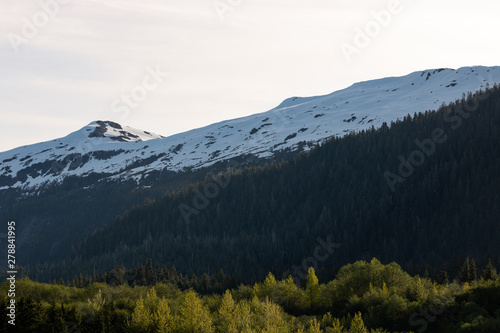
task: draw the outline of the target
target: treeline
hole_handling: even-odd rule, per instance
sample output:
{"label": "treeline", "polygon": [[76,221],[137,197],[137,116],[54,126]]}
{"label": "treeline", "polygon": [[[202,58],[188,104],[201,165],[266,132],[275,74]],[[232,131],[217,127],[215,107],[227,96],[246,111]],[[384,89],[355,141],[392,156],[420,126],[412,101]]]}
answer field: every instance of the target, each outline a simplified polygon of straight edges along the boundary
{"label": "treeline", "polygon": [[212,276],[206,273],[199,276],[193,273],[189,276],[178,273],[174,265],[170,268],[158,265],[153,266],[151,259],[147,259],[145,264],[131,269],[125,269],[124,265],[115,266],[112,271],[90,276],[90,275],[85,276],[81,273],[69,281],[65,281],[60,278],[57,282],[53,280],[53,284],[65,285],[83,288],[88,286],[93,283],[105,283],[111,286],[118,286],[122,285],[133,286],[153,286],[158,283],[172,284],[181,290],[185,290],[192,289],[201,294],[206,295],[214,293],[223,293],[225,290],[235,288],[240,284],[245,282],[241,277],[237,277],[226,275],[222,269]]}
{"label": "treeline", "polygon": [[[467,256],[474,257],[482,267],[490,256],[495,265],[499,265],[500,204],[500,92],[497,86],[485,92],[477,92],[438,110],[412,115],[394,123],[342,138],[334,138],[310,152],[288,162],[231,171],[177,192],[169,192],[162,199],[150,200],[116,220],[112,225],[91,235],[65,260],[56,265],[40,266],[36,273],[41,282],[61,278],[69,279],[80,272],[87,274],[109,271],[115,263],[123,263],[128,267],[136,267],[148,258],[163,265],[174,265],[182,274],[212,274],[222,268],[227,274],[257,280],[261,279],[270,271],[280,277],[288,271],[295,275],[304,275],[304,261],[313,262],[321,279],[331,279],[342,264],[377,257],[385,262],[396,261],[412,274],[428,272],[433,278],[444,269],[455,276]],[[327,254],[316,257],[318,247],[335,243]]]}
{"label": "treeline", "polygon": [[[238,332],[381,333],[386,332],[438,332],[442,333],[483,332],[500,332],[500,282],[494,266],[490,265],[482,272],[480,279],[467,282],[456,280],[450,283],[444,281],[440,284],[421,276],[411,276],[395,263],[383,265],[376,258],[368,262],[360,261],[342,267],[334,279],[326,283],[320,283],[313,267],[308,269],[304,288],[297,286],[292,277],[278,279],[270,272],[263,282],[247,285],[243,284],[220,293],[202,295],[191,289],[182,291],[177,285],[170,283],[155,283],[149,286],[131,286],[124,284],[93,283],[83,287],[36,283],[26,278],[17,282],[15,326],[8,324],[6,291],[9,283],[2,284],[0,302],[0,331],[10,332],[178,332],[229,333]],[[468,259],[462,268],[463,273],[470,272],[472,262]]]}
{"label": "treeline", "polygon": [[[62,279],[52,281],[52,284],[64,285],[81,288],[85,288],[94,283],[103,283],[113,286],[127,285],[132,287],[139,286],[153,286],[158,283],[171,284],[182,290],[192,289],[198,293],[203,295],[207,295],[215,293],[222,293],[226,290],[235,288],[240,284],[250,284],[241,277],[236,277],[225,274],[222,269],[214,275],[209,275],[205,273],[200,276],[192,273],[189,277],[177,272],[175,266],[169,267],[157,265],[153,266],[152,260],[148,258],[145,264],[131,269],[126,270],[123,264],[114,266],[112,271],[92,276],[79,274],[70,281],[66,281]],[[474,259],[467,257],[456,277],[452,280],[462,284],[465,283],[472,283],[478,280],[479,276],[485,280],[495,280],[498,276],[495,267],[490,259],[483,269],[482,274],[478,270]],[[447,271],[441,271],[434,280],[437,284],[448,284],[450,280],[450,276]],[[294,282],[299,286],[305,286],[307,281],[306,276],[294,276],[290,274]],[[422,277],[430,279],[427,270]],[[21,269],[21,274],[24,278],[24,269]],[[304,272],[308,273],[309,267]]]}

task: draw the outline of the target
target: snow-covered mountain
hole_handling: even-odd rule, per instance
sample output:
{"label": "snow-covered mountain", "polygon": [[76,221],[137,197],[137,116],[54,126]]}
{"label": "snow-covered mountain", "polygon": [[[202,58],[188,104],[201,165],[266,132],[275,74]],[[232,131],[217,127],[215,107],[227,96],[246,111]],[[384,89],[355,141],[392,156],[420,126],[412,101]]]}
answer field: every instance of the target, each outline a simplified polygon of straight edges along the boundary
{"label": "snow-covered mountain", "polygon": [[166,137],[120,125],[109,121],[96,121],[63,138],[18,148],[0,153],[0,191],[15,187],[29,192],[53,182],[60,182],[69,176],[84,176],[94,173],[101,174],[103,178],[119,180],[132,179],[138,181],[152,171],[165,170],[178,172],[191,168],[196,169],[209,166],[217,162],[232,159],[243,155],[252,154],[259,158],[271,157],[276,151],[284,149],[308,149],[315,144],[331,136],[342,136],[352,132],[379,126],[407,115],[439,108],[444,103],[449,103],[461,98],[464,93],[474,92],[500,82],[500,67],[478,67],[454,69],[440,69],[415,72],[403,77],[393,77],[357,83],[345,89],[323,96],[302,98],[298,97],[289,98],[270,111],[241,118],[225,121],[171,136]]}

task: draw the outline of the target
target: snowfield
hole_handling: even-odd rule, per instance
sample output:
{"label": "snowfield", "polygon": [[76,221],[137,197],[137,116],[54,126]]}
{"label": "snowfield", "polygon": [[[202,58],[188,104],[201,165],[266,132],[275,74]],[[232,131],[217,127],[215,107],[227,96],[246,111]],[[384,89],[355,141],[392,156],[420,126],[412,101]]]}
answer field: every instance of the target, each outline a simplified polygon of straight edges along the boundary
{"label": "snowfield", "polygon": [[500,82],[500,67],[484,67],[478,66],[455,69],[440,69],[415,72],[403,77],[393,77],[357,83],[345,89],[323,96],[302,98],[298,97],[289,98],[273,109],[262,113],[218,123],[167,137],[106,121],[96,121],[63,138],[18,148],[0,153],[0,191],[12,188],[18,188],[29,192],[49,183],[62,181],[69,176],[84,176],[93,173],[105,174],[110,179],[132,179],[139,180],[150,172],[159,170],[182,171],[191,168],[195,169],[209,166],[217,162],[248,154],[263,158],[272,156],[275,152],[287,148],[293,150],[301,149],[305,150],[331,136],[343,136],[351,132],[381,126],[383,122],[389,123],[410,114],[437,109],[444,103],[449,103],[462,98],[463,93],[474,92]]}

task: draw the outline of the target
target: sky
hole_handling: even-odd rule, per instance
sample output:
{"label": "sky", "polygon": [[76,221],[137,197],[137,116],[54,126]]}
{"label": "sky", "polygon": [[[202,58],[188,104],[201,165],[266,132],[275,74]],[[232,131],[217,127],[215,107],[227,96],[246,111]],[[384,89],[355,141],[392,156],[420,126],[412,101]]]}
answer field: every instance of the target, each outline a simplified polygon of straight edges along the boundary
{"label": "sky", "polygon": [[65,136],[96,120],[107,120],[167,136],[221,121],[270,110],[288,97],[324,95],[347,87],[356,82],[391,76],[402,76],[418,70],[480,65],[491,66],[500,65],[500,45],[495,38],[500,2],[492,0],[475,1],[443,0],[220,0],[1,0],[0,8],[0,151]]}

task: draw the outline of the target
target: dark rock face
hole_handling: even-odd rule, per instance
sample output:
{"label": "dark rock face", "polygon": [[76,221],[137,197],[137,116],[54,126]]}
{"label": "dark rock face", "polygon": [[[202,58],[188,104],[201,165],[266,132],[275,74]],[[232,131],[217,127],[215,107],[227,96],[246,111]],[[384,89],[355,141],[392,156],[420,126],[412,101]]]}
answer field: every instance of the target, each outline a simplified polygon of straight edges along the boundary
{"label": "dark rock face", "polygon": [[99,124],[99,126],[95,128],[95,130],[91,133],[89,134],[89,138],[98,137],[104,137],[104,132],[105,134],[107,130],[106,123],[102,121],[97,121],[97,124]]}
{"label": "dark rock face", "polygon": [[122,126],[117,123],[110,121],[97,121],[96,123],[99,125],[93,132],[89,134],[89,138],[98,137],[106,137],[104,135],[107,131],[108,126],[121,131],[118,131],[123,135],[111,137],[117,141],[123,142],[127,142],[133,140],[142,141],[139,136],[133,134],[123,130]]}
{"label": "dark rock face", "polygon": [[111,121],[108,121],[104,122],[97,122],[100,123],[106,124],[113,128],[118,129],[122,129],[122,126],[117,123]]}

